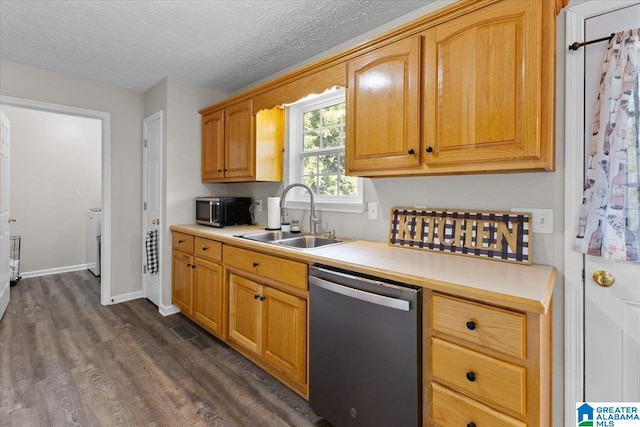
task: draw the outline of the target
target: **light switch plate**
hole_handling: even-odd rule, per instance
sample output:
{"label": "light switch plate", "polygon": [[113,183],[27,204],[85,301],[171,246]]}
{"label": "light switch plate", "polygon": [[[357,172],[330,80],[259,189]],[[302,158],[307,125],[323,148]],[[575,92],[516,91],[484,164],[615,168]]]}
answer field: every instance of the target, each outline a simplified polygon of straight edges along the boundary
{"label": "light switch plate", "polygon": [[371,220],[377,220],[378,218],[378,204],[374,202],[371,202],[367,204],[368,215],[368,219]]}
{"label": "light switch plate", "polygon": [[529,213],[531,217],[531,229],[532,233],[547,234],[553,234],[553,209],[521,208],[512,208],[511,212]]}

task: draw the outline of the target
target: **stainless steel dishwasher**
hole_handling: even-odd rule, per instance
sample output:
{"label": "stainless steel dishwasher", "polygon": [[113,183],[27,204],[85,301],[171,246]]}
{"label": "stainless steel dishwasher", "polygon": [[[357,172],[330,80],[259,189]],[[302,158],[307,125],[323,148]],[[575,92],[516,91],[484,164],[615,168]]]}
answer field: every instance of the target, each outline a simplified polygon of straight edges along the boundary
{"label": "stainless steel dishwasher", "polygon": [[405,427],[421,425],[422,413],[421,348],[422,288],[316,264],[310,268],[310,345],[309,364],[310,406],[314,411],[336,427],[357,426]]}

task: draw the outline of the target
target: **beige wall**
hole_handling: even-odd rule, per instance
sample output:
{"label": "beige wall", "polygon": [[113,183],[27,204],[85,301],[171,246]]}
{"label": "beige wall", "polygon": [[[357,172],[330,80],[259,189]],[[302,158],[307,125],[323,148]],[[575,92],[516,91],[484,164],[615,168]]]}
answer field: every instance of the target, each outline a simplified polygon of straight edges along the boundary
{"label": "beige wall", "polygon": [[52,269],[81,268],[87,264],[87,213],[90,208],[101,207],[101,120],[92,119],[8,106],[1,106],[2,110],[9,119],[11,128],[11,215],[19,220],[11,225],[11,235],[20,235],[22,240],[20,269],[23,276]]}
{"label": "beige wall", "polygon": [[8,96],[105,112],[111,114],[111,156],[112,172],[111,177],[112,199],[112,270],[111,297],[141,291],[141,196],[142,192],[141,179],[141,166],[142,156],[141,143],[143,112],[143,94],[135,91],[119,88],[58,73],[6,61],[0,61],[0,94]]}
{"label": "beige wall", "polygon": [[[174,79],[167,79],[167,98],[165,162],[166,191],[165,202],[165,224],[176,224],[193,223],[195,216],[194,197],[199,196],[206,196],[212,194],[219,185],[202,183],[200,174],[201,162],[201,117],[198,110],[224,99],[228,95],[196,86]],[[167,225],[163,236],[167,244],[163,246],[161,261],[166,267],[165,272],[171,272],[171,236]],[[171,306],[171,274],[163,274],[161,297],[161,306]]]}

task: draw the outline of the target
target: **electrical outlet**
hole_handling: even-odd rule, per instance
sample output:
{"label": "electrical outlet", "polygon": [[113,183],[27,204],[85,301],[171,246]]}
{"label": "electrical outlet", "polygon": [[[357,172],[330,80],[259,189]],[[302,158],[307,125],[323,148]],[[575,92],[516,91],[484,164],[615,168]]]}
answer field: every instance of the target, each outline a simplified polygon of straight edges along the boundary
{"label": "electrical outlet", "polygon": [[367,204],[368,215],[368,219],[371,220],[377,220],[378,218],[378,204],[374,202],[371,202]]}
{"label": "electrical outlet", "polygon": [[531,229],[532,233],[549,234],[553,234],[553,209],[544,209],[522,208],[512,208],[510,212],[516,212],[529,213],[531,217]]}
{"label": "electrical outlet", "polygon": [[255,211],[258,212],[262,212],[263,209],[262,204],[262,200],[256,200],[255,203]]}

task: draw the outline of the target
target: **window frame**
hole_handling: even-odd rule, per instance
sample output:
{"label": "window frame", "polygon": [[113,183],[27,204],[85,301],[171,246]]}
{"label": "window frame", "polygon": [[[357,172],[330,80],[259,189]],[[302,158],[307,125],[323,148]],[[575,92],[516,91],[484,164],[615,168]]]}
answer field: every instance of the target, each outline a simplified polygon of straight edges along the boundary
{"label": "window frame", "polygon": [[[302,182],[301,169],[303,146],[302,138],[304,127],[304,121],[303,116],[305,112],[320,109],[346,101],[346,92],[344,88],[332,88],[319,95],[310,96],[286,106],[286,149],[285,155],[287,167],[285,173],[284,182],[285,186],[298,182]],[[364,212],[364,185],[363,178],[357,176],[358,195],[354,197],[342,196],[324,196],[314,194],[315,206],[317,210],[340,212],[360,213]],[[300,209],[308,209],[309,203],[309,196],[303,188],[295,187],[287,195],[287,208]],[[345,145],[338,148],[334,147],[320,149],[316,152],[320,155],[325,154],[344,153]]]}

